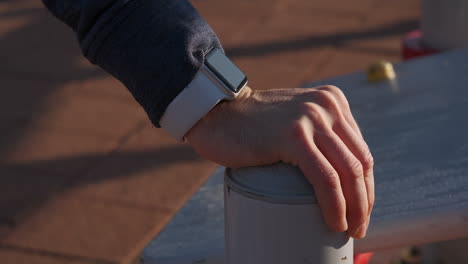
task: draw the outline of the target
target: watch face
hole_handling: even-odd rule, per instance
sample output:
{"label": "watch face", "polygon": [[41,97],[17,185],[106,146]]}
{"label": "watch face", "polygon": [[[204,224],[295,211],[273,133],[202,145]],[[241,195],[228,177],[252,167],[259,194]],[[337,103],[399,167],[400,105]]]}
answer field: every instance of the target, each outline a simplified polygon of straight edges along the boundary
{"label": "watch face", "polygon": [[220,49],[215,48],[206,56],[206,65],[219,79],[223,81],[230,90],[236,93],[244,86],[247,81],[246,75],[223,54]]}

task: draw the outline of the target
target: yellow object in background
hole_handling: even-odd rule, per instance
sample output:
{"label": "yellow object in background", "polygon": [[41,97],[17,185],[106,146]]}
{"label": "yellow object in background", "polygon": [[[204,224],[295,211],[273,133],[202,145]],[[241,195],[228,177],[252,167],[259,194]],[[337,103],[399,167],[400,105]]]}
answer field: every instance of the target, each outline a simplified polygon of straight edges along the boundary
{"label": "yellow object in background", "polygon": [[392,63],[391,63],[387,61],[381,61],[374,64],[370,65],[367,71],[367,77],[369,82],[377,82],[386,80],[390,80],[394,79],[396,75],[393,67]]}

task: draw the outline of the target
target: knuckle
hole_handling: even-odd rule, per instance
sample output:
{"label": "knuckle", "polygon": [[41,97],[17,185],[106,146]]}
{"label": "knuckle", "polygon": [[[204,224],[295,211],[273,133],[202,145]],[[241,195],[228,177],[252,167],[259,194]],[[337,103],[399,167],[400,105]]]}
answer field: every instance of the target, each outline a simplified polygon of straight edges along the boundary
{"label": "knuckle", "polygon": [[363,176],[363,167],[360,161],[356,159],[353,159],[349,164],[349,168],[351,176],[353,180],[358,180],[362,178]]}
{"label": "knuckle", "polygon": [[346,97],[341,89],[336,86],[332,85],[327,85],[322,88],[327,91],[328,91],[334,95],[337,96],[341,97],[346,98]]}
{"label": "knuckle", "polygon": [[346,110],[346,107],[343,107],[335,97],[333,94],[328,91],[322,90],[317,91],[318,95],[317,99],[318,97],[318,103],[323,107],[324,111],[325,111],[332,116],[339,118],[343,116],[343,111]]}
{"label": "knuckle", "polygon": [[374,159],[370,151],[368,150],[367,150],[365,155],[364,158],[363,164],[364,166],[367,170],[372,169],[373,169],[374,165]]}
{"label": "knuckle", "polygon": [[321,87],[321,89],[326,90],[334,94],[337,94],[342,93],[341,89],[336,86],[332,85],[325,85]]}
{"label": "knuckle", "polygon": [[332,171],[327,171],[323,173],[323,185],[330,190],[334,191],[337,190],[341,188],[340,183],[339,177],[336,172]]}
{"label": "knuckle", "polygon": [[316,93],[319,99],[321,104],[328,107],[333,106],[335,106],[337,103],[334,96],[332,92],[325,90],[318,90]]}
{"label": "knuckle", "polygon": [[344,103],[348,103],[347,99],[344,93],[341,89],[336,86],[330,85],[326,85],[328,86],[323,86],[322,89],[328,91],[337,97],[339,97]]}
{"label": "knuckle", "polygon": [[321,107],[316,104],[312,103],[305,103],[304,106],[304,114],[308,117],[316,122],[322,123],[320,122],[324,121],[323,112],[321,109]]}
{"label": "knuckle", "polygon": [[305,124],[305,120],[301,119],[294,121],[291,126],[291,132],[293,140],[296,141],[300,140],[300,141],[304,140],[307,134],[307,125]]}
{"label": "knuckle", "polygon": [[320,114],[320,108],[317,104],[313,103],[307,103],[309,102],[305,103],[304,104],[304,112],[308,113],[309,114]]}

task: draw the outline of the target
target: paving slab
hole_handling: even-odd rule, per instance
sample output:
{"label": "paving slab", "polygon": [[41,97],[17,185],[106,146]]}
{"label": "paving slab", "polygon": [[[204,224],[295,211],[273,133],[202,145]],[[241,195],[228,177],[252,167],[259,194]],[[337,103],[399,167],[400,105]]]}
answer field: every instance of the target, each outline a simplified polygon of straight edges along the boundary
{"label": "paving slab", "polygon": [[54,253],[71,257],[80,257],[118,263],[129,263],[139,252],[131,252],[141,250],[147,242],[142,238],[147,238],[165,225],[173,213],[173,209],[163,207],[146,210],[130,206],[123,206],[110,201],[101,201],[93,199],[75,198],[65,193],[58,199],[54,199],[42,205],[39,210],[23,221],[1,239],[1,243],[13,247],[31,249],[38,251]]}
{"label": "paving slab", "polygon": [[[76,87],[76,92],[83,95],[91,96],[95,96],[103,100],[107,100],[116,101],[119,103],[126,103],[134,106],[135,111],[141,111],[140,107],[136,101],[126,87],[119,81],[113,77],[107,74],[103,74],[102,76],[80,80],[80,84]],[[83,58],[82,64],[89,64],[89,62]]]}
{"label": "paving slab", "polygon": [[[0,22],[3,23],[5,28],[1,31],[0,52],[0,58],[2,58],[2,64],[0,64],[0,72],[31,74],[35,76],[48,76],[49,78],[58,77],[74,80],[102,75],[102,71],[95,68],[84,65],[80,62],[82,56],[75,35],[72,30],[52,16],[47,10],[40,5],[34,4],[32,9],[28,12],[24,14],[13,11],[9,15],[7,11],[0,18]],[[6,15],[5,22],[1,19]],[[47,40],[43,39],[47,35]]]}
{"label": "paving slab", "polygon": [[421,1],[417,0],[399,0],[389,1],[373,0],[371,6],[377,10],[379,11],[383,9],[392,10],[393,10],[393,14],[397,15],[397,14],[403,10],[409,10],[418,12],[420,9]]}
{"label": "paving slab", "polygon": [[12,230],[13,230],[25,219],[46,201],[57,196],[60,189],[72,175],[61,175],[57,173],[53,173],[36,170],[32,168],[16,167],[0,163],[0,173],[1,177],[0,192],[0,240]]}
{"label": "paving slab", "polygon": [[399,56],[390,56],[387,54],[378,56],[374,53],[370,54],[366,52],[362,52],[353,50],[349,50],[345,48],[335,48],[330,52],[331,56],[322,65],[319,69],[314,70],[303,73],[302,79],[307,78],[305,77],[310,76],[310,80],[318,80],[330,78],[339,74],[346,74],[360,70],[366,70],[369,65],[384,59],[393,62],[399,61]]}
{"label": "paving slab", "polygon": [[420,9],[408,9],[400,8],[397,13],[396,10],[391,8],[375,8],[375,12],[371,12],[362,22],[359,30],[354,34],[357,36],[344,44],[347,44],[339,47],[347,50],[372,54],[386,58],[386,57],[398,59],[401,55],[401,49],[402,39],[405,34],[419,28],[419,23]]}
{"label": "paving slab", "polygon": [[226,53],[234,59],[249,77],[251,85],[254,89],[282,88],[298,86],[303,81],[300,77],[306,71],[316,71],[327,59],[329,55],[329,48],[336,42],[334,32],[354,29],[360,21],[358,16],[343,18],[334,18],[320,15],[322,23],[314,23],[314,13],[295,8],[279,5],[273,15],[247,35],[241,44],[225,47]]}
{"label": "paving slab", "polygon": [[255,32],[254,30],[260,25],[264,24],[271,16],[272,11],[279,0],[270,1],[266,0],[246,1],[248,0],[238,1],[216,1],[212,0],[204,1],[196,1],[190,1],[208,23],[214,30],[223,45],[241,44],[248,36],[250,32]]}
{"label": "paving slab", "polygon": [[41,115],[47,108],[44,101],[59,90],[64,81],[59,80],[49,79],[38,77],[34,77],[22,74],[13,74],[0,71],[0,77],[2,81],[2,95],[0,98],[0,117],[2,120],[6,120],[10,117],[28,119],[32,120],[31,113],[33,110],[36,115]]}
{"label": "paving slab", "polygon": [[46,254],[42,252],[38,252],[31,250],[26,250],[15,248],[0,248],[0,258],[3,264],[32,264],[30,263],[38,264],[109,264],[109,262],[100,261],[87,259],[82,259],[72,258],[65,256],[59,256],[51,254]]}
{"label": "paving slab", "polygon": [[[108,98],[104,95],[100,96],[90,96],[75,91],[80,83],[63,86],[53,92],[36,105],[24,106],[18,102],[34,101],[35,93],[40,93],[40,87],[21,87],[16,86],[19,82],[15,81],[11,84],[15,93],[9,98],[5,98],[5,110],[1,115],[8,125],[0,126],[3,131],[7,131],[10,138],[5,140],[5,145],[10,147],[2,149],[3,156],[0,160],[13,166],[39,168],[49,171],[58,171],[64,173],[72,173],[80,169],[88,163],[97,161],[119,146],[121,139],[136,128],[140,122],[149,123],[144,112],[134,101],[124,102]],[[37,115],[33,118],[30,114],[34,110]],[[22,88],[26,91],[15,92]],[[33,85],[34,81],[25,83]],[[8,131],[15,131],[19,133],[12,133]]]}
{"label": "paving slab", "polygon": [[[89,135],[108,139],[120,137],[134,127],[140,122],[148,119],[146,114],[136,101],[122,102],[118,100],[113,100],[108,96],[104,95],[100,96],[89,96],[80,92],[79,87],[82,82],[72,82],[65,84],[56,92],[44,100],[47,107],[47,112],[42,115],[35,123],[36,128],[54,130],[67,131],[73,133],[78,133],[84,136]],[[99,89],[97,85],[94,88]]]}
{"label": "paving slab", "polygon": [[375,0],[359,0],[355,1],[337,0],[316,0],[312,1],[294,0],[282,0],[281,2],[285,5],[301,7],[306,10],[318,10],[323,13],[328,14],[333,14],[333,12],[344,12],[356,14],[361,14],[366,13],[373,4]]}
{"label": "paving slab", "polygon": [[[359,53],[366,53],[363,63],[367,65],[381,59],[400,61],[401,38],[407,32],[417,28],[418,11],[414,9],[407,9],[397,12],[392,8],[374,6],[370,1],[366,4],[356,3],[357,6],[362,5],[366,7],[362,12],[351,11],[339,8],[331,9],[324,9],[314,1],[305,3],[298,1],[278,1],[273,4],[272,15],[263,17],[255,26],[250,24],[245,28],[242,41],[229,42],[225,47],[226,51],[247,74],[254,89],[261,89],[298,86],[302,82],[310,80],[310,76],[316,80],[320,78],[334,76],[364,68],[358,64],[355,68],[343,69],[338,65],[332,63],[326,74],[320,74],[335,51],[345,50],[356,54],[359,63]],[[336,59],[350,64],[354,61],[346,57]],[[275,65],[266,71],[264,65]]]}
{"label": "paving slab", "polygon": [[[110,201],[120,204],[128,204],[150,210],[161,207],[169,208],[174,212],[183,205],[184,201],[194,193],[214,169],[215,165],[201,158],[186,144],[178,143],[165,132],[148,125],[131,137],[118,150],[114,152],[101,163],[71,185],[80,186],[74,193],[77,197],[84,197],[91,199]],[[83,182],[88,183],[81,186]]]}
{"label": "paving slab", "polygon": [[54,131],[42,131],[29,135],[27,139],[16,145],[14,150],[10,151],[8,155],[1,159],[5,167],[14,168],[18,168],[33,169],[44,172],[59,173],[63,175],[74,175],[83,173],[89,167],[99,162],[118,146],[118,142],[110,140],[106,141],[99,138],[85,137],[76,134],[62,133]]}

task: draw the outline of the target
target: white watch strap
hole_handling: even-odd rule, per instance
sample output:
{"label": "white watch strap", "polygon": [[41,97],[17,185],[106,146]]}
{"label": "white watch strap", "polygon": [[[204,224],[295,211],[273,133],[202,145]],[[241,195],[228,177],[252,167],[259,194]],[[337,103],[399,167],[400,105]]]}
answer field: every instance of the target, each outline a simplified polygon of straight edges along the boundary
{"label": "white watch strap", "polygon": [[205,70],[200,70],[195,77],[190,83],[168,106],[160,121],[160,125],[179,141],[183,140],[186,133],[220,101],[228,97],[204,71]]}

